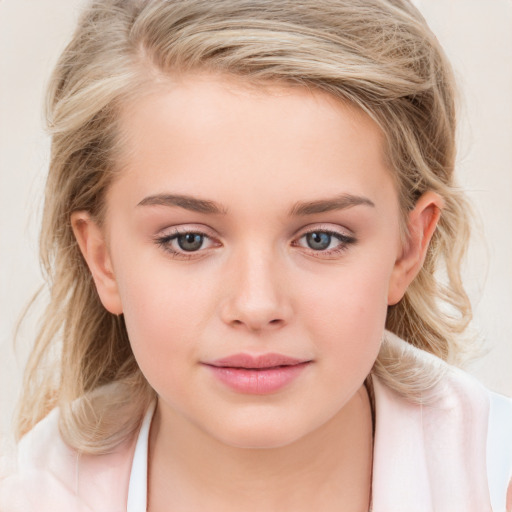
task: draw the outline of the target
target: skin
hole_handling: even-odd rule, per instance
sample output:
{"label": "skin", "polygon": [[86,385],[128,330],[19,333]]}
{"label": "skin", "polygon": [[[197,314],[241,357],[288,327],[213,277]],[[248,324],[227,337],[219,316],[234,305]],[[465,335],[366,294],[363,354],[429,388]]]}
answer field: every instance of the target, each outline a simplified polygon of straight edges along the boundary
{"label": "skin", "polygon": [[[107,194],[107,213],[102,229],[84,211],[72,214],[72,225],[105,307],[114,314],[123,314],[137,363],[160,398],[150,434],[148,499],[150,510],[208,511],[253,510],[333,510],[368,511],[370,496],[372,448],[371,410],[364,382],[378,354],[388,305],[398,302],[420,268],[442,206],[441,198],[431,191],[422,196],[407,220],[411,236],[405,248],[400,241],[398,197],[383,155],[383,137],[377,125],[362,112],[317,91],[275,85],[257,89],[222,76],[191,75],[126,107],[121,120],[127,143],[121,172]],[[275,393],[255,396],[237,392],[217,380],[204,364],[242,351],[253,355],[275,352],[310,362],[297,379]],[[344,207],[322,212],[288,215],[297,203],[331,199],[352,197]],[[218,203],[219,213],[197,212],[169,203],[169,195],[185,195]],[[185,252],[172,237],[176,230],[206,234],[198,250]],[[311,247],[310,231],[327,236],[328,248]]]}

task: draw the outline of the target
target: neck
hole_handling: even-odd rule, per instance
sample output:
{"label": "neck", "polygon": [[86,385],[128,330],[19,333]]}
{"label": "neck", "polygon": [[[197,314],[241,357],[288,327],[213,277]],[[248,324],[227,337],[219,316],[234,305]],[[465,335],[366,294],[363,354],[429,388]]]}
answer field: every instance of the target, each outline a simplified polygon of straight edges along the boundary
{"label": "neck", "polygon": [[244,511],[302,511],[321,510],[326,512],[344,510],[368,512],[370,500],[372,457],[372,413],[366,389],[363,385],[347,404],[329,421],[313,432],[286,446],[268,449],[251,449],[229,446],[206,434],[170,408],[159,402],[152,424],[149,443],[148,510],[154,512],[168,510],[171,503],[173,512],[196,510],[223,511],[239,510],[242,503]]}

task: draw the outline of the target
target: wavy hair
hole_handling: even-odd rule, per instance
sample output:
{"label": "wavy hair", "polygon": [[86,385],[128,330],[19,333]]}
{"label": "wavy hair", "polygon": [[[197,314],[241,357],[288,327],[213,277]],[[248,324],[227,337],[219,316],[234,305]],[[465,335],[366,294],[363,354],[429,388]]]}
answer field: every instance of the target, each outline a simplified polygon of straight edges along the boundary
{"label": "wavy hair", "polygon": [[[385,328],[412,344],[449,362],[457,362],[464,352],[463,333],[471,317],[470,303],[461,283],[460,267],[469,236],[467,201],[454,182],[456,112],[454,80],[444,52],[417,9],[407,0],[95,0],[84,9],[71,41],[63,52],[52,75],[47,94],[47,123],[52,139],[50,169],[46,187],[40,250],[51,297],[25,373],[24,387],[18,418],[18,437],[28,431],[55,406],[60,406],[60,430],[67,443],[89,454],[108,451],[138,428],[142,413],[155,394],[139,370],[130,347],[124,320],[104,310],[71,228],[70,214],[84,209],[101,223],[106,191],[117,173],[116,163],[123,145],[118,113],[123,106],[168,83],[173,74],[200,71],[227,74],[256,85],[277,82],[291,86],[315,88],[364,110],[381,128],[386,140],[386,153],[398,192],[403,222],[421,194],[430,189],[442,195],[445,206],[421,271],[399,303],[389,308]],[[431,389],[441,374],[385,341],[372,371],[399,393],[417,400],[421,390]]]}

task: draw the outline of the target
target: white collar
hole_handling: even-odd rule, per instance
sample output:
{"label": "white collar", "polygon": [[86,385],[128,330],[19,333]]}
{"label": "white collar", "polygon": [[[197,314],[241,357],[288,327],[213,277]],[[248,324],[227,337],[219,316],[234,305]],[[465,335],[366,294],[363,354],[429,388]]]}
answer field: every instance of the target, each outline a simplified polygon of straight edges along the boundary
{"label": "white collar", "polygon": [[149,432],[154,412],[156,408],[156,400],[154,400],[148,409],[143,419],[137,440],[131,469],[128,492],[127,507],[127,512],[146,512],[147,508],[147,481]]}

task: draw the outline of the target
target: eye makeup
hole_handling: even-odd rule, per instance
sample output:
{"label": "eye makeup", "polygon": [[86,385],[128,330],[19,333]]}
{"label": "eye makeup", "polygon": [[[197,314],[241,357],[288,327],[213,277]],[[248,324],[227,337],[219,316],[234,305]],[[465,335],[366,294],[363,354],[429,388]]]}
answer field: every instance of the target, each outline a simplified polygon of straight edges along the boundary
{"label": "eye makeup", "polygon": [[[185,229],[173,228],[172,232],[155,238],[155,242],[163,250],[174,258],[187,260],[204,256],[206,252],[213,248],[222,246],[221,242],[216,240],[203,231],[196,229]],[[333,230],[322,228],[316,228],[304,232],[297,238],[292,241],[291,246],[304,249],[307,253],[320,258],[333,258],[345,251],[357,241],[355,237]]]}

